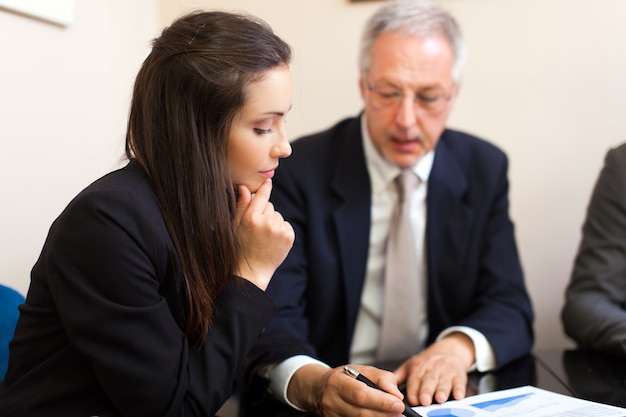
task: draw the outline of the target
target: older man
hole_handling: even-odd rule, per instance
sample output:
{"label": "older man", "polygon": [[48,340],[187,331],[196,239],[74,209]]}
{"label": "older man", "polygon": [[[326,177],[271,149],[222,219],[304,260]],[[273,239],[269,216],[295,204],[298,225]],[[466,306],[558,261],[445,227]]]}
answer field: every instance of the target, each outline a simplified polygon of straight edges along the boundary
{"label": "older man", "polygon": [[[358,415],[358,409],[368,409],[386,415],[404,410],[397,384],[406,384],[407,400],[412,405],[464,398],[468,372],[492,370],[530,352],[533,341],[533,315],[516,247],[513,225],[509,216],[507,158],[503,152],[490,143],[464,133],[445,129],[446,122],[459,92],[465,46],[455,19],[430,0],[390,0],[368,22],[362,40],[359,83],[365,110],[355,118],[346,119],[327,130],[293,142],[293,157],[283,162],[274,179],[273,203],[296,230],[296,244],[266,290],[279,305],[279,311],[248,358],[248,378],[266,378],[273,395],[294,407],[329,416]],[[344,372],[344,364],[349,364],[380,385],[387,393],[371,389]],[[403,190],[395,185],[400,175],[413,184]],[[399,363],[392,373],[381,369],[383,363]],[[406,223],[398,227],[403,212],[408,214]]]}

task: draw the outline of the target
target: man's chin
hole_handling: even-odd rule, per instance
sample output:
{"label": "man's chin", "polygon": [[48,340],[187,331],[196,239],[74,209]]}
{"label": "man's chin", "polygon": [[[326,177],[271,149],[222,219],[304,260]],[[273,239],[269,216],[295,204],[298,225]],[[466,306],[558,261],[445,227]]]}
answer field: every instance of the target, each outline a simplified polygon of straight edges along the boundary
{"label": "man's chin", "polygon": [[409,153],[411,154],[405,153],[399,153],[395,152],[386,159],[390,162],[400,168],[406,168],[414,166],[421,158],[425,153]]}

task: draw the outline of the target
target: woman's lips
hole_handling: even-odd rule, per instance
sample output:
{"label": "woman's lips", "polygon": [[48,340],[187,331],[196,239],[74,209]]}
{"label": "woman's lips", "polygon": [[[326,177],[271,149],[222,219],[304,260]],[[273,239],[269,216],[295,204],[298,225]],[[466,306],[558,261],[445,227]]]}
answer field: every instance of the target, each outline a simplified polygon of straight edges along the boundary
{"label": "woman's lips", "polygon": [[276,168],[266,171],[262,171],[261,174],[262,175],[267,178],[273,178],[273,177],[275,173]]}

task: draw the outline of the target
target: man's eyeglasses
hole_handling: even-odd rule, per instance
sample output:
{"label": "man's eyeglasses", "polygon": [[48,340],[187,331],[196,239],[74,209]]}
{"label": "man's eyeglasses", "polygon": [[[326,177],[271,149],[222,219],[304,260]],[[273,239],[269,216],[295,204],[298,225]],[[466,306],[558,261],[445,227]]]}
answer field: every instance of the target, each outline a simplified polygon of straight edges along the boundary
{"label": "man's eyeglasses", "polygon": [[[370,93],[370,99],[373,107],[379,109],[396,109],[404,100],[406,95],[402,91],[392,86],[372,86],[369,82],[365,82]],[[455,88],[454,84],[449,93],[447,94],[428,92],[424,92],[414,93],[413,103],[416,113],[421,112],[431,114],[435,114],[443,111],[447,104],[450,100]]]}

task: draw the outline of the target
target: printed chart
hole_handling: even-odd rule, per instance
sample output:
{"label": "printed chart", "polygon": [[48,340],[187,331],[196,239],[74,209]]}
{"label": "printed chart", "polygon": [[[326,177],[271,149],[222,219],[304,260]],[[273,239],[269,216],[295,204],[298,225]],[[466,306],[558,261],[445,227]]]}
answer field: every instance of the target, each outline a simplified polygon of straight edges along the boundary
{"label": "printed chart", "polygon": [[457,401],[452,401],[442,404],[425,407],[415,407],[416,411],[425,417],[498,417],[502,416],[529,417],[626,417],[626,409],[579,399],[529,386],[493,392],[470,397]]}

